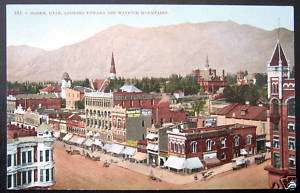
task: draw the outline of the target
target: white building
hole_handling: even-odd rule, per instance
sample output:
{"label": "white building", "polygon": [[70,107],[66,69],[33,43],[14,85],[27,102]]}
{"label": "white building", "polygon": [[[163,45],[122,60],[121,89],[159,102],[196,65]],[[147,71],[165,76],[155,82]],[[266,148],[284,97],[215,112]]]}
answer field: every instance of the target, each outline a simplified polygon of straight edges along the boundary
{"label": "white building", "polygon": [[14,125],[8,125],[7,134],[7,189],[45,189],[55,184],[54,177],[53,144],[54,140],[52,132],[52,128],[48,125],[44,123],[38,126],[36,130],[32,129],[22,129],[18,126]]}
{"label": "white building", "polygon": [[65,99],[66,98],[65,89],[67,88],[71,88],[72,81],[68,73],[66,72],[65,72],[62,77],[61,86],[61,98]]}

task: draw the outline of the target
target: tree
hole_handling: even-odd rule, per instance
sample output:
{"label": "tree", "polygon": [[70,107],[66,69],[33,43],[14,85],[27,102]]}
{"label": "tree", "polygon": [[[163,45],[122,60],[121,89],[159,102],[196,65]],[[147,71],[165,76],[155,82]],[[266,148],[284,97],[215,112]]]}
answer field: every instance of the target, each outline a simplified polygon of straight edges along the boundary
{"label": "tree", "polygon": [[232,74],[228,73],[226,77],[226,79],[229,85],[233,85],[237,83],[237,76],[234,74]]}
{"label": "tree", "polygon": [[264,73],[256,73],[255,76],[256,81],[255,85],[260,88],[264,87],[267,83],[267,75]]}
{"label": "tree", "polygon": [[202,111],[205,104],[205,101],[201,99],[199,99],[193,103],[192,106],[194,112],[196,116]]}
{"label": "tree", "polygon": [[76,101],[75,103],[75,107],[78,109],[84,109],[85,107],[85,105],[84,100],[82,101]]}

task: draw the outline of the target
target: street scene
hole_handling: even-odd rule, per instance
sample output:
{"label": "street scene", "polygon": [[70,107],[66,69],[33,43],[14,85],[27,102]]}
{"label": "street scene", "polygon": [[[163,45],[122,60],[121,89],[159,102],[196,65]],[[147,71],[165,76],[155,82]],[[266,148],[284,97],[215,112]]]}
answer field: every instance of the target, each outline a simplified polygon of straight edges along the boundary
{"label": "street scene", "polygon": [[[269,14],[265,15],[265,6],[155,5],[58,5],[7,5],[7,12],[7,151],[7,189],[18,190],[121,190],[258,189],[296,189],[295,79],[293,6],[267,6]],[[29,31],[27,25],[34,26]]]}

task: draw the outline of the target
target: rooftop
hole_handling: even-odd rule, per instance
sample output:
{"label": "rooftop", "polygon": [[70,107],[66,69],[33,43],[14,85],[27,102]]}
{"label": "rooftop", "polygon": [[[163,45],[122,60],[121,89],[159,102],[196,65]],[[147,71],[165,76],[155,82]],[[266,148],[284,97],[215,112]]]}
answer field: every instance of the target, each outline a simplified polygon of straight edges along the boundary
{"label": "rooftop", "polygon": [[9,124],[8,126],[7,124],[7,139],[14,139],[22,137],[33,137],[37,135],[36,130],[35,132],[32,128],[31,130],[29,129],[23,128],[19,126]]}
{"label": "rooftop", "polygon": [[138,88],[131,84],[126,84],[124,85],[119,89],[123,92],[142,92],[142,90],[138,89]]}
{"label": "rooftop", "polygon": [[37,99],[52,98],[59,98],[56,94],[52,93],[48,93],[50,94],[20,94],[16,95],[16,99]]}
{"label": "rooftop", "polygon": [[235,103],[228,105],[220,109],[211,114],[220,115],[225,115],[226,118],[245,119],[247,120],[262,121],[267,121],[267,111],[268,109],[266,107],[260,106],[244,105],[236,103]]}

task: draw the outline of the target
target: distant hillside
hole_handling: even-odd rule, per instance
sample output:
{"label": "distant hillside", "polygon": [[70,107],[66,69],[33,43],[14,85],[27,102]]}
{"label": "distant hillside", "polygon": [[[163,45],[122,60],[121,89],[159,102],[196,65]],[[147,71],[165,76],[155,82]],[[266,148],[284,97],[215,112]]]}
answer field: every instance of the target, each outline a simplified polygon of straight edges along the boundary
{"label": "distant hillside", "polygon": [[[277,40],[277,30],[268,31],[247,25],[240,25],[229,20],[228,22],[212,22],[192,24],[188,23],[176,25],[144,28],[137,28],[121,25],[114,26],[102,31],[86,40],[51,51],[46,51],[39,49],[26,46],[11,46],[7,48],[8,54],[8,80],[60,80],[63,72],[67,71],[70,75],[72,79],[95,78],[103,78],[108,76],[110,67],[111,53],[113,50],[115,56],[116,68],[118,76],[132,77],[153,76],[167,76],[173,73],[187,74],[197,67],[203,68],[205,64],[206,55],[209,56],[210,67],[218,69],[219,74],[224,67],[226,72],[234,72],[247,69],[250,73],[257,72],[265,72],[267,64],[270,58]],[[280,40],[291,65],[294,65],[294,32],[282,28],[280,31]]]}

